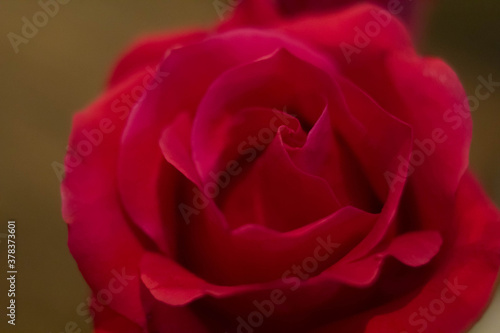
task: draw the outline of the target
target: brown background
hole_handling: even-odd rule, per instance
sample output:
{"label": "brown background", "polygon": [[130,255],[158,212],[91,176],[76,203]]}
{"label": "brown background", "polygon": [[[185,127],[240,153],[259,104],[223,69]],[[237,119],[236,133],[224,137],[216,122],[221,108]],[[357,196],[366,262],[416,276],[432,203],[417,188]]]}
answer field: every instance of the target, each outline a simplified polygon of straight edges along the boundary
{"label": "brown background", "polygon": [[[88,104],[99,92],[114,60],[133,37],[148,32],[194,25],[207,26],[218,19],[211,0],[120,1],[74,0],[61,7],[59,13],[51,19],[27,45],[20,45],[20,52],[16,55],[6,36],[9,31],[20,34],[23,16],[30,18],[41,9],[37,1],[4,0],[0,4],[0,232],[6,232],[8,219],[17,219],[17,259],[18,263],[17,324],[15,329],[7,328],[7,332],[64,332],[67,321],[75,321],[83,332],[90,332],[90,328],[76,312],[76,307],[86,299],[88,291],[66,247],[66,227],[61,218],[59,184],[51,165],[53,161],[62,162],[73,113]],[[458,72],[469,94],[473,94],[479,75],[493,74],[493,78],[500,82],[500,0],[441,0],[430,18],[426,44],[419,45],[422,52],[445,58]],[[500,129],[500,89],[493,97],[483,102],[473,116],[475,128],[471,157],[471,166],[496,202],[500,203]],[[497,300],[479,325],[474,329],[474,333],[497,333],[500,321],[495,315],[500,309],[500,294]],[[6,243],[0,237],[2,253],[0,257],[0,277],[4,282]],[[2,281],[0,292],[0,309],[6,309],[6,284]],[[0,331],[5,332],[6,323],[5,310],[0,310]]]}

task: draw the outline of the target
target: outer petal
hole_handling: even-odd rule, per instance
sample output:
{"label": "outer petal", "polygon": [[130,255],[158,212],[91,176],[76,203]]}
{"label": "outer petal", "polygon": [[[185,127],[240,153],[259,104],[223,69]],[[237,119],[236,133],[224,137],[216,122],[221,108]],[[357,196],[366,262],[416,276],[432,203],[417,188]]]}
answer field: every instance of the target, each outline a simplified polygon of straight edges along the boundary
{"label": "outer petal", "polygon": [[109,86],[113,86],[149,66],[154,69],[173,48],[184,46],[201,40],[207,36],[207,32],[200,30],[195,30],[191,31],[184,31],[145,37],[135,42],[116,64],[108,82]]}
{"label": "outer petal", "polygon": [[[125,274],[131,280],[123,291],[114,296],[110,307],[138,323],[144,323],[145,318],[139,298],[138,260],[143,251],[136,234],[129,228],[128,218],[122,209],[115,177],[121,135],[131,107],[127,105],[125,112],[117,107],[122,101],[124,95],[130,94],[133,88],[143,86],[145,79],[156,66],[169,48],[180,43],[184,44],[203,38],[205,33],[198,31],[171,36],[151,37],[136,44],[122,59],[115,68],[109,83],[109,90],[96,102],[85,111],[75,116],[70,142],[71,150],[66,157],[66,177],[61,186],[64,218],[69,225],[69,246],[86,280],[95,292],[109,289],[109,283],[119,275]],[[85,147],[91,147],[89,153],[75,153]],[[89,146],[89,134],[95,139]]]}
{"label": "outer petal", "polygon": [[[498,211],[485,195],[478,184],[470,174],[466,174],[462,179],[456,198],[454,226],[458,231],[458,236],[444,256],[439,259],[435,266],[437,270],[427,284],[421,289],[402,297],[382,307],[361,313],[355,316],[326,326],[314,332],[346,332],[362,331],[368,333],[377,333],[381,332],[394,333],[414,332],[419,330],[431,333],[454,332],[464,332],[477,320],[487,305],[500,268],[500,215]],[[423,311],[427,311],[427,318]]]}
{"label": "outer petal", "polygon": [[[144,324],[145,318],[140,301],[139,294],[138,262],[143,251],[137,237],[129,227],[127,216],[123,213],[116,184],[116,164],[120,137],[124,124],[112,111],[111,105],[121,93],[128,91],[141,80],[144,73],[139,73],[122,84],[117,86],[104,95],[84,112],[76,115],[70,140],[70,147],[74,148],[66,157],[66,176],[62,184],[63,215],[69,229],[68,241],[70,250],[87,282],[95,293],[104,290],[110,290],[110,282],[117,280],[117,274],[125,276],[123,291],[115,294],[109,306],[119,313],[140,324]],[[113,129],[103,136],[99,145],[91,146],[85,133],[95,131],[101,127],[103,120],[112,124]],[[92,147],[86,157],[78,159],[74,152],[84,147]]]}
{"label": "outer petal", "polygon": [[199,333],[206,333],[210,331],[205,324],[194,312],[190,306],[173,306],[157,301],[144,284],[142,284],[143,297],[142,298],[144,306],[147,310],[148,315],[147,330],[144,332],[167,333],[182,333],[186,332]]}
{"label": "outer petal", "polygon": [[[232,8],[233,10],[233,14],[226,21],[222,22],[218,29],[223,30],[229,30],[237,28],[252,26],[267,26],[276,24],[282,20],[272,1],[268,0],[240,0],[238,6]],[[227,5],[223,13],[227,13]]]}
{"label": "outer petal", "polygon": [[[415,53],[410,36],[401,21],[385,12],[379,7],[367,4],[362,4],[343,10],[316,16],[300,17],[294,20],[287,21],[276,27],[279,31],[284,31],[294,37],[322,49],[335,59],[337,63],[346,74],[353,74],[357,73],[372,83],[376,83],[378,78],[367,74],[377,70],[383,72],[382,68],[374,67],[374,63],[380,64],[385,54],[397,51],[406,52],[410,54]],[[359,37],[361,29],[365,29],[369,23],[378,21],[380,15],[383,23],[379,23],[380,31],[372,37],[363,38]],[[362,73],[363,69],[369,71]]]}
{"label": "outer petal", "polygon": [[143,329],[142,329],[136,324],[124,317],[115,312],[107,307],[104,307],[102,311],[96,313],[94,320],[94,333],[144,333]]}
{"label": "outer petal", "polygon": [[[463,178],[458,189],[455,210],[455,226],[458,230],[458,237],[448,252],[446,257],[441,260],[437,273],[412,301],[399,311],[374,318],[367,328],[367,332],[377,332],[384,327],[390,327],[397,332],[414,330],[415,327],[428,326],[427,332],[438,333],[443,331],[452,332],[462,332],[471,326],[479,317],[489,302],[500,267],[500,215],[498,211],[485,195],[480,186],[470,174],[466,174]],[[420,311],[420,307],[429,307],[436,318],[434,321],[429,320],[425,323],[415,312]],[[443,311],[437,311],[436,303],[445,304]]]}
{"label": "outer petal", "polygon": [[[433,207],[440,198],[451,196],[455,193],[463,175],[467,168],[469,159],[469,149],[472,136],[472,125],[468,102],[465,92],[456,75],[443,61],[436,59],[422,59],[418,57],[400,53],[396,53],[386,59],[387,67],[391,82],[396,94],[400,98],[394,99],[387,95],[382,98],[380,92],[375,93],[379,101],[396,116],[411,125],[414,131],[414,155],[410,162],[414,169],[409,178],[409,186],[416,195],[415,201],[422,200],[421,207],[429,211],[429,215],[438,208]],[[422,225],[434,227],[431,221],[427,221]],[[450,226],[444,221],[440,224],[445,229]],[[429,193],[428,188],[435,189]]]}

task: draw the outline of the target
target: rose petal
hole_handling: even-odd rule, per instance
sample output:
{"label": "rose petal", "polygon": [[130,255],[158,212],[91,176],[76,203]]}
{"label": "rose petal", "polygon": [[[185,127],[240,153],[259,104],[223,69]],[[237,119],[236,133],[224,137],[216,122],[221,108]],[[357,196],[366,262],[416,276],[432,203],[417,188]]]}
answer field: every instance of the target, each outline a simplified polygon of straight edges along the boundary
{"label": "rose petal", "polygon": [[168,54],[174,48],[191,44],[202,40],[208,36],[207,32],[199,30],[193,31],[183,31],[142,38],[131,45],[128,50],[117,63],[109,79],[108,86],[111,87],[125,80],[138,72],[142,71],[148,67],[153,71]]}
{"label": "rose petal", "polygon": [[361,287],[365,287],[373,283],[378,276],[383,262],[387,256],[391,256],[397,259],[406,265],[413,267],[421,266],[426,264],[437,255],[441,246],[442,242],[441,236],[436,232],[424,231],[426,232],[416,232],[404,234],[393,239],[387,249],[365,258],[351,262],[347,262],[343,261],[337,265],[332,266],[323,273],[323,277],[333,278],[349,285]]}
{"label": "rose petal", "polygon": [[144,307],[147,312],[147,332],[158,332],[162,333],[179,332],[208,333],[209,329],[205,323],[201,320],[190,306],[171,306],[157,300],[151,295],[148,288],[142,283],[143,290],[142,294]]}
{"label": "rose petal", "polygon": [[362,169],[358,161],[334,128],[329,109],[333,109],[332,113],[338,111],[334,109],[346,107],[342,105],[328,105],[309,133],[306,142],[302,148],[287,149],[290,157],[299,168],[305,172],[319,177],[326,180],[334,192],[337,199],[342,206],[354,206],[369,212],[380,212],[380,202],[376,196]]}
{"label": "rose petal", "polygon": [[142,328],[133,322],[115,312],[107,307],[103,307],[101,311],[96,311],[94,319],[94,333],[121,333],[125,332],[130,333],[142,333],[144,332]]}
{"label": "rose petal", "polygon": [[266,0],[241,0],[232,6],[223,2],[219,2],[215,3],[215,8],[220,18],[226,19],[218,26],[219,30],[223,31],[250,26],[254,27],[257,26],[265,26],[278,23],[281,19],[272,1]]}
{"label": "rose petal", "polygon": [[[357,86],[342,78],[337,78],[338,82],[350,112],[348,114],[340,112],[332,115],[333,127],[342,124],[338,128],[361,165],[364,173],[370,182],[378,197],[384,204],[377,223],[369,234],[344,260],[349,261],[358,259],[366,255],[372,250],[386,237],[390,236],[390,230],[396,227],[395,219],[405,180],[395,183],[388,181],[387,172],[397,173],[401,158],[408,159],[410,152],[412,134],[410,129],[406,124],[389,114],[379,106]],[[362,127],[362,132],[356,128],[354,120],[345,121],[353,116]]]}
{"label": "rose petal", "polygon": [[383,68],[374,64],[383,61],[385,54],[397,51],[415,55],[410,36],[402,23],[394,16],[382,17],[383,26],[380,22],[380,32],[372,37],[360,41],[359,29],[364,30],[369,22],[379,22],[381,18],[377,17],[388,13],[382,13],[379,7],[369,4],[360,4],[340,11],[336,11],[316,16],[307,16],[288,21],[278,26],[277,30],[285,32],[289,35],[307,43],[326,52],[335,59],[338,66],[350,77],[360,77],[375,84],[369,86],[376,89],[386,89],[378,82],[379,78],[370,73],[383,74]]}
{"label": "rose petal", "polygon": [[[500,266],[500,214],[468,172],[462,179],[457,195],[454,224],[459,237],[450,244],[444,243],[443,255],[438,256],[436,266],[437,270],[423,288],[405,296],[399,296],[392,302],[350,318],[326,326],[314,333],[335,331],[342,332],[363,331],[369,333],[382,332],[411,332],[418,328],[427,332],[436,333],[445,331],[458,332],[467,330],[478,318],[490,300]],[[421,309],[435,309],[427,310],[430,317],[426,318]]]}
{"label": "rose petal", "polygon": [[187,270],[175,262],[168,258],[152,253],[146,253],[143,257],[141,263],[141,277],[144,284],[156,299],[172,306],[183,306],[201,297],[208,295],[215,297],[224,297],[245,292],[255,287],[243,285],[229,287],[216,285],[207,282]]}
{"label": "rose petal", "polygon": [[[138,73],[106,94],[83,112],[75,116],[69,145],[78,151],[82,146],[91,147],[85,157],[69,152],[65,159],[66,176],[61,186],[64,218],[68,224],[69,234],[68,242],[70,250],[87,282],[94,292],[110,289],[109,284],[121,275],[125,276],[126,285],[123,291],[114,296],[109,306],[115,311],[141,325],[145,320],[139,297],[138,261],[143,251],[137,237],[130,228],[128,218],[123,212],[116,186],[116,165],[118,154],[116,147],[119,143],[124,123],[113,114],[111,106],[121,93],[127,93],[140,81],[145,73]],[[101,133],[100,144],[90,144],[87,133],[97,133]],[[106,132],[101,132],[102,128],[107,128]],[[108,125],[102,127],[103,121]]]}

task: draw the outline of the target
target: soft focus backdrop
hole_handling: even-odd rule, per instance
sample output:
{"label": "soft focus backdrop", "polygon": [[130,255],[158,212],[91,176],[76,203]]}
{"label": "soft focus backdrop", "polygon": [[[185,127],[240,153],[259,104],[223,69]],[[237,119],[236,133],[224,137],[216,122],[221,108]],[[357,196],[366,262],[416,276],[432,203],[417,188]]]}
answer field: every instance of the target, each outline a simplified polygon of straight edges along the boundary
{"label": "soft focus backdrop", "polygon": [[[191,26],[208,26],[219,19],[211,0],[117,1],[73,0],[61,6],[59,12],[47,22],[27,44],[21,44],[16,55],[7,37],[9,31],[20,35],[24,16],[31,21],[34,14],[42,9],[37,1],[2,0],[0,4],[0,255],[0,332],[91,332],[91,326],[77,312],[78,306],[88,298],[88,290],[68,250],[66,228],[60,213],[59,181],[51,166],[54,161],[62,162],[70,129],[72,114],[92,101],[99,93],[115,59],[134,38],[145,33]],[[429,17],[427,29],[422,33],[426,40],[418,46],[422,53],[442,57],[457,71],[468,93],[472,96],[478,83],[477,77],[492,74],[495,81],[500,81],[500,0],[440,0]],[[500,201],[500,87],[489,100],[482,101],[478,110],[474,112],[474,137],[471,155],[471,166],[497,205]],[[6,269],[6,241],[1,236],[7,231],[7,219],[17,220],[17,259],[18,263],[17,324],[14,330],[6,325],[5,313],[7,286],[4,276]],[[500,291],[481,322],[474,328],[473,333],[498,333],[500,304]],[[75,322],[79,329],[71,330],[70,322]]]}

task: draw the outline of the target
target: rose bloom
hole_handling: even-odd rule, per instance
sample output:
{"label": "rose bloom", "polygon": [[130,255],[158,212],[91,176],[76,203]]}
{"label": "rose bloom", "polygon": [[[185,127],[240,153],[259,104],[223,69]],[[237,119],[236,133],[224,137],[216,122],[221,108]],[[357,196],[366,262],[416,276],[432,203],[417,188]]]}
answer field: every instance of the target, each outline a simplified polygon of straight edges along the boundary
{"label": "rose bloom", "polygon": [[[69,226],[69,247],[93,293],[82,313],[95,319],[95,332],[338,332],[396,333],[411,332],[463,332],[477,320],[488,304],[500,265],[500,215],[467,169],[472,127],[468,99],[455,73],[442,60],[417,56],[404,25],[384,9],[366,4],[327,13],[285,18],[265,1],[246,2],[237,9],[233,17],[212,30],[193,30],[150,37],[136,43],[118,62],[103,93],[94,103],[75,116],[66,161],[66,176],[62,184],[63,214]],[[487,92],[492,78],[484,78],[483,92]]]}

